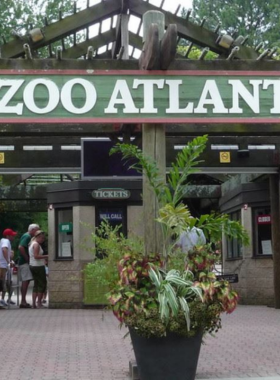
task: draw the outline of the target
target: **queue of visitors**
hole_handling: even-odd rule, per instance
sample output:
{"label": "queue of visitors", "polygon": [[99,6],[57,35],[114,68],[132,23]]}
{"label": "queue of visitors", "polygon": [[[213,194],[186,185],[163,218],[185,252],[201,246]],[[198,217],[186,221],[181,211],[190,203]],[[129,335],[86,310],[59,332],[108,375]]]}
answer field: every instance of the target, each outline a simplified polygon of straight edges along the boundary
{"label": "queue of visitors", "polygon": [[[21,308],[43,308],[43,301],[46,297],[47,291],[47,278],[45,266],[47,262],[48,256],[44,254],[42,246],[45,240],[45,234],[40,228],[38,224],[29,224],[28,231],[21,236],[19,243],[18,275],[21,282],[21,302],[19,306]],[[13,253],[11,243],[17,234],[18,233],[8,228],[3,231],[3,237],[0,242],[0,291],[2,296],[0,300],[0,309],[4,309],[10,305],[15,304],[11,299],[13,290],[12,287],[12,272],[14,264],[13,259]],[[26,297],[30,281],[34,280],[34,283],[32,295],[32,306],[26,301]],[[5,299],[5,295],[8,290],[8,298],[6,303]]]}

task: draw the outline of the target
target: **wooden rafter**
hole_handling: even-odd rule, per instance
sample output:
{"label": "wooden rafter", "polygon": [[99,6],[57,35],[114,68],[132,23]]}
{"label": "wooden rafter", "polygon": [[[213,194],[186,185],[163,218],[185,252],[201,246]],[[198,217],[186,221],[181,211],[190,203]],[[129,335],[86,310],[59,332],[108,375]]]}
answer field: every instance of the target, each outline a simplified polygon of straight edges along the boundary
{"label": "wooden rafter", "polygon": [[[37,49],[48,45],[87,27],[120,13],[121,7],[121,0],[109,0],[105,2],[102,2],[56,22],[48,25],[44,27],[44,39],[31,47]],[[23,55],[24,53],[23,46],[24,42],[30,42],[28,36],[26,36],[22,39],[17,39],[2,45],[1,50],[2,58],[15,58]]]}
{"label": "wooden rafter", "polygon": [[[161,10],[165,15],[165,20],[166,26],[172,24],[176,24],[178,28],[178,33],[179,37],[184,38],[202,47],[209,47],[212,51],[222,55],[227,55],[227,50],[217,45],[216,42],[218,35],[213,31],[211,31],[199,25],[194,23],[189,20],[186,20],[162,9]],[[148,11],[158,11],[159,8],[149,3],[137,0],[130,0],[130,13],[138,17],[142,18],[144,13]],[[253,49],[245,46],[240,46],[239,51],[236,56],[237,58],[246,59],[256,59],[258,55]]]}
{"label": "wooden rafter", "polygon": [[100,34],[96,36],[67,49],[63,52],[63,59],[73,59],[78,58],[82,56],[87,53],[88,46],[92,46],[94,50],[98,50],[97,49],[114,41],[116,30],[117,29],[113,28],[106,32]]}

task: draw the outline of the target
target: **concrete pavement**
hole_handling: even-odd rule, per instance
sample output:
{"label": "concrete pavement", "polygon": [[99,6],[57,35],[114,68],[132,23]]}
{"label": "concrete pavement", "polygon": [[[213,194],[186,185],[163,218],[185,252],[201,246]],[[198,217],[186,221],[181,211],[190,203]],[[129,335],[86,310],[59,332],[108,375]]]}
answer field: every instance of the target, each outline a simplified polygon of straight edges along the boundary
{"label": "concrete pavement", "polygon": [[[129,337],[123,339],[126,329],[119,330],[117,321],[109,311],[104,313],[100,310],[19,309],[13,306],[10,310],[0,310],[1,368],[0,367],[1,379],[12,380],[128,380],[129,360],[135,360]],[[265,307],[251,306],[239,306],[235,313],[223,317],[223,327],[215,337],[207,337],[202,348],[198,366],[197,379],[224,379],[237,380],[242,378],[280,380],[280,310]]]}

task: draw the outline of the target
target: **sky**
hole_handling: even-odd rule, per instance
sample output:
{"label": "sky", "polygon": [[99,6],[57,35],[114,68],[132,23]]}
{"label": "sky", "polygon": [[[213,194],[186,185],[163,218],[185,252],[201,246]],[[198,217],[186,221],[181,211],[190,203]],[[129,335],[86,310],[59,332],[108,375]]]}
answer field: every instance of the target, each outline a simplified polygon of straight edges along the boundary
{"label": "sky", "polygon": [[[163,9],[175,12],[179,4],[188,9],[189,8],[191,8],[192,4],[192,0],[165,0],[165,2],[163,8]],[[162,1],[163,0],[150,0],[149,2],[154,5],[159,7]],[[93,5],[98,3],[102,1],[100,0],[90,0],[90,5]],[[86,3],[86,0],[78,0],[78,5],[81,5]]]}
{"label": "sky", "polygon": [[[163,9],[171,12],[175,13],[179,5],[184,8],[188,9],[192,7],[192,0],[165,0],[163,7]],[[136,33],[140,22],[140,19],[131,15],[129,25],[129,31]],[[99,24],[92,26],[89,30],[89,37],[91,38],[97,35],[99,30]],[[110,29],[111,25],[110,20],[102,22],[101,32],[103,33]],[[87,0],[78,0],[77,5],[79,9],[84,9],[86,6]],[[141,54],[140,50],[135,50],[134,49],[132,53],[132,47],[130,47],[130,54],[133,53],[133,57],[137,59]],[[149,0],[149,3],[156,6],[160,6],[163,0]],[[90,0],[89,5],[91,6],[97,4],[101,2],[101,0]],[[101,54],[106,51],[106,46],[98,49],[98,54]],[[144,35],[143,34],[141,29],[140,36]],[[178,14],[180,15],[180,10]],[[116,22],[116,16],[115,19]]]}

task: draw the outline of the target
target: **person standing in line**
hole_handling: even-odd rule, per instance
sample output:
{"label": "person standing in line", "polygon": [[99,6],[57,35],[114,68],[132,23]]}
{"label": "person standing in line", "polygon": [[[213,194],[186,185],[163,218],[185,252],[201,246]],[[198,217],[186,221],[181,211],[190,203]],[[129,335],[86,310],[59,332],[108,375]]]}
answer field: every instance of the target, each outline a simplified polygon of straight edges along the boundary
{"label": "person standing in line", "polygon": [[3,237],[0,242],[0,279],[2,286],[2,297],[0,301],[0,305],[3,307],[7,307],[9,305],[4,301],[6,290],[6,277],[11,260],[11,243],[14,239],[14,238],[17,234],[17,232],[16,232],[11,229],[5,229],[3,232]]}
{"label": "person standing in line", "polygon": [[44,294],[46,291],[47,283],[45,267],[45,260],[48,259],[48,256],[44,254],[43,250],[41,246],[45,239],[45,235],[43,231],[37,230],[34,235],[29,246],[30,266],[34,281],[33,293],[32,294],[33,308],[43,308],[42,301]]}
{"label": "person standing in line", "polygon": [[7,301],[7,303],[11,305],[15,305],[16,304],[11,298],[13,294],[13,269],[15,265],[14,260],[13,262],[14,255],[14,251],[12,250],[11,252],[10,263],[6,277],[6,283],[8,296]]}
{"label": "person standing in line", "polygon": [[21,299],[20,308],[31,308],[31,305],[26,302],[26,297],[29,284],[31,280],[33,280],[32,274],[29,265],[29,256],[28,247],[31,240],[34,235],[39,229],[39,224],[30,224],[26,233],[22,235],[19,244],[19,273],[22,284],[21,285]]}

